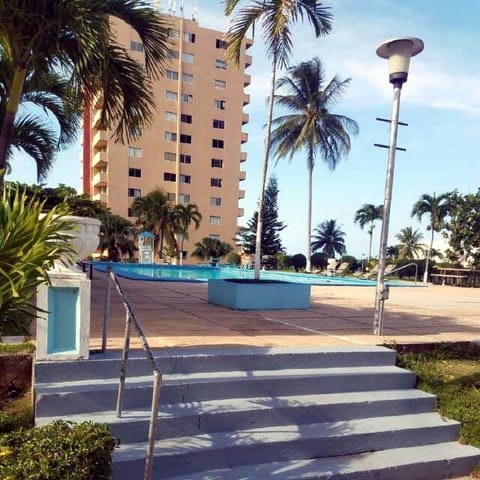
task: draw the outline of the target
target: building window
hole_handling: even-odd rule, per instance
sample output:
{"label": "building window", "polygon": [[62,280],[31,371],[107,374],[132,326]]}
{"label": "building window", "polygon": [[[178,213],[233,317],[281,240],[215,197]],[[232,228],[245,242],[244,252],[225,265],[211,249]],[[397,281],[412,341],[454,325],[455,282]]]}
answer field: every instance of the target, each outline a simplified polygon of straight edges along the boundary
{"label": "building window", "polygon": [[188,43],[195,43],[196,38],[196,34],[191,32],[184,32],[183,38],[184,36],[184,41]]}
{"label": "building window", "polygon": [[215,88],[220,89],[225,89],[226,87],[226,81],[222,80],[219,80],[215,79],[214,82]]}
{"label": "building window", "polygon": [[106,186],[102,186],[101,188],[100,186],[99,193],[102,194],[107,194],[108,192],[108,188]]}
{"label": "building window", "polygon": [[164,181],[173,182],[177,181],[176,180],[176,173],[164,172]]}
{"label": "building window", "polygon": [[210,205],[213,206],[221,206],[222,204],[222,198],[218,197],[210,197]]}
{"label": "building window", "polygon": [[213,128],[222,129],[226,128],[225,127],[225,122],[222,120],[214,119],[213,122]]}
{"label": "building window", "polygon": [[223,149],[224,147],[224,141],[219,139],[213,139],[212,142],[212,147],[215,148]]}
{"label": "building window", "polygon": [[190,94],[183,93],[182,96],[182,102],[185,103],[192,103],[193,101],[193,96],[194,95]]}
{"label": "building window", "polygon": [[176,122],[177,120],[177,115],[175,112],[165,111],[164,113],[164,117],[166,121],[172,122]]}
{"label": "building window", "polygon": [[216,48],[222,49],[226,49],[227,47],[227,42],[224,40],[220,39],[216,39]]}
{"label": "building window", "polygon": [[141,178],[141,169],[135,168],[129,168],[129,177],[134,177]]}
{"label": "building window", "polygon": [[134,157],[138,158],[142,157],[142,152],[143,154],[142,148],[138,147],[133,147],[129,146],[128,151],[128,156],[130,157]]}
{"label": "building window", "polygon": [[[129,128],[129,135],[133,136],[131,137],[139,138],[142,134],[142,130],[140,127],[136,126],[137,127],[133,126]],[[106,152],[106,149],[105,150]]]}
{"label": "building window", "polygon": [[184,183],[189,184],[191,183],[191,176],[189,175],[180,175],[180,183]]}
{"label": "building window", "polygon": [[191,155],[185,154],[180,154],[180,163],[191,164]]}
{"label": "building window", "polygon": [[171,70],[167,70],[166,73],[166,78],[172,80],[178,80],[178,72],[176,71]]}
{"label": "building window", "polygon": [[167,58],[172,59],[179,59],[179,53],[177,50],[171,49],[167,49]]}
{"label": "building window", "polygon": [[218,69],[226,70],[227,68],[227,63],[225,60],[217,59],[215,61],[215,67]]}
{"label": "building window", "polygon": [[212,158],[211,161],[211,167],[214,168],[223,168],[223,160],[221,159]]}
{"label": "building window", "polygon": [[138,52],[142,52],[144,51],[143,44],[142,42],[135,41],[131,41],[130,44],[130,50]]}
{"label": "building window", "polygon": [[211,186],[214,187],[222,187],[222,179],[220,178],[211,178]]}
{"label": "building window", "polygon": [[176,200],[176,194],[171,192],[167,192],[167,200],[173,202],[177,201]]}
{"label": "building window", "polygon": [[220,225],[221,223],[221,217],[219,216],[210,216],[209,219],[209,224],[216,225]]}
{"label": "building window", "polygon": [[132,208],[128,208],[127,212],[127,216],[130,217],[134,217],[135,215],[134,216]]}
{"label": "building window", "polygon": [[190,194],[179,194],[179,203],[186,204],[190,203]]}
{"label": "building window", "polygon": [[177,101],[178,97],[178,96],[177,92],[168,90],[166,90],[165,94],[165,98],[166,100],[170,100]]}
{"label": "building window", "polygon": [[178,39],[179,37],[179,30],[172,28],[168,28],[168,37],[171,38]]}
{"label": "building window", "polygon": [[182,259],[185,259],[183,260],[187,259],[188,252],[185,250],[184,249],[181,253],[182,257]]}
{"label": "building window", "polygon": [[215,99],[214,102],[214,107],[217,109],[221,110],[225,110],[225,104],[226,104],[225,100],[217,99]]}
{"label": "building window", "polygon": [[208,237],[213,240],[217,240],[220,241],[220,235],[216,234],[209,234]]}
{"label": "building window", "polygon": [[194,83],[194,75],[192,74],[183,73],[182,76],[182,78],[185,83],[192,84]]}
{"label": "building window", "polygon": [[170,141],[175,142],[177,139],[177,134],[173,132],[169,132],[168,131],[164,132],[164,138],[166,141]]}
{"label": "building window", "polygon": [[192,122],[192,115],[185,114],[181,114],[181,122],[184,123],[191,124]]}
{"label": "building window", "polygon": [[191,135],[181,134],[180,137],[180,142],[186,144],[190,144],[192,143],[192,139]]}
{"label": "building window", "polygon": [[176,154],[172,152],[164,152],[164,159],[168,161],[176,161]]}
{"label": "building window", "polygon": [[133,197],[138,198],[136,197],[141,197],[141,189],[131,188],[129,188],[128,191],[128,197]]}
{"label": "building window", "polygon": [[189,53],[182,53],[182,61],[185,63],[193,64],[194,62],[194,55]]}

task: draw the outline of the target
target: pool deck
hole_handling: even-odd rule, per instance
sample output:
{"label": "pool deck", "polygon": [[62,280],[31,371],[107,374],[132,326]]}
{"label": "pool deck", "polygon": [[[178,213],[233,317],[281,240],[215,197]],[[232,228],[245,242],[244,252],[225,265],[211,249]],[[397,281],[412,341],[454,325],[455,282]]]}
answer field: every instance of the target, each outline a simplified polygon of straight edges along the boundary
{"label": "pool deck", "polygon": [[[312,286],[311,307],[307,310],[237,311],[207,303],[207,284],[196,283],[136,281],[119,278],[152,347],[256,346],[261,347],[286,346],[322,346],[392,344],[420,344],[449,341],[471,341],[480,339],[480,289],[433,285],[414,287],[391,287],[390,298],[385,304],[384,335],[379,337],[372,334],[375,287],[349,286]],[[94,271],[92,285],[91,349],[100,349],[105,289],[105,275]],[[125,314],[119,294],[112,289],[111,315],[109,323],[108,349],[120,349],[123,341]],[[141,348],[141,343],[132,334],[132,348]]]}

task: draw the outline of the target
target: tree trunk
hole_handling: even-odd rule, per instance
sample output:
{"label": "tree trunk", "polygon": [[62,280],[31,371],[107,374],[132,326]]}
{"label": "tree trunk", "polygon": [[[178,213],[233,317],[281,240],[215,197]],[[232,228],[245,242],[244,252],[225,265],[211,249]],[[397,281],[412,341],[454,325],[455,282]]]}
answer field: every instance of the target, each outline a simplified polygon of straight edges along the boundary
{"label": "tree trunk", "polygon": [[273,112],[276,75],[277,59],[277,54],[275,51],[272,62],[271,85],[269,102],[268,107],[268,114],[266,128],[264,151],[264,155],[262,167],[261,180],[261,185],[258,204],[258,210],[255,254],[254,277],[257,281],[260,277],[261,253],[261,244],[263,221],[262,214],[266,181],[267,176],[270,147],[271,127]]}
{"label": "tree trunk", "polygon": [[370,230],[369,233],[370,238],[369,241],[369,248],[368,259],[367,263],[369,263],[371,258],[372,244],[373,234],[373,230]]}
{"label": "tree trunk", "polygon": [[427,283],[428,279],[428,273],[429,263],[431,252],[433,246],[434,234],[435,233],[433,228],[432,226],[432,231],[430,244],[429,249],[426,256],[425,270],[424,272],[423,283]]}
{"label": "tree trunk", "polygon": [[15,119],[21,99],[26,75],[26,66],[18,66],[15,70],[7,104],[4,120],[0,132],[0,190],[3,190],[4,178],[7,161],[8,152],[10,147],[13,131]]}
{"label": "tree trunk", "polygon": [[313,169],[311,164],[308,169],[307,203],[307,242],[306,263],[306,267],[305,272],[310,273],[311,271],[311,234],[312,212],[312,183]]}

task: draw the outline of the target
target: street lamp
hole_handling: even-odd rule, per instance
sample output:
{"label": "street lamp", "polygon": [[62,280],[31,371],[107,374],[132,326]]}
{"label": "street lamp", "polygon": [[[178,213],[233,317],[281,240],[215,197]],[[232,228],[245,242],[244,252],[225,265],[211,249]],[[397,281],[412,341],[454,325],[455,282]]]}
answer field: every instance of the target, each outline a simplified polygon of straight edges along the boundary
{"label": "street lamp", "polygon": [[417,38],[399,38],[386,41],[379,46],[376,51],[378,56],[389,60],[389,80],[393,87],[393,99],[392,114],[390,124],[390,138],[384,198],[384,207],[380,243],[375,305],[374,324],[374,334],[383,335],[383,321],[384,303],[388,296],[388,288],[385,287],[384,278],[388,237],[388,231],[393,183],[396,147],[399,111],[401,90],[408,77],[410,58],[421,52],[424,47],[423,41]]}

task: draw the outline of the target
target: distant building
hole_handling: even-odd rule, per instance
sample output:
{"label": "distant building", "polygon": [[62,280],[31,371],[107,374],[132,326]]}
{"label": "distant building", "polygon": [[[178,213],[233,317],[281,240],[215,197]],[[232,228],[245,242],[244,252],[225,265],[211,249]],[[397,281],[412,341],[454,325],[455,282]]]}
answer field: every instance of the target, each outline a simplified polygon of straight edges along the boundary
{"label": "distant building", "polygon": [[[83,160],[83,191],[106,204],[114,213],[133,220],[130,207],[135,197],[142,196],[159,187],[167,192],[173,203],[196,203],[203,217],[201,227],[196,232],[192,227],[189,240],[184,243],[187,263],[195,243],[208,236],[234,244],[238,220],[244,214],[238,203],[246,193],[239,187],[247,174],[241,170],[241,163],[246,161],[247,155],[240,148],[248,139],[241,127],[250,121],[248,114],[243,113],[243,107],[249,103],[249,95],[244,93],[244,88],[250,84],[250,76],[243,72],[251,63],[251,57],[243,52],[241,64],[245,67],[237,70],[228,67],[225,58],[226,45],[222,32],[200,27],[196,21],[168,16],[171,26],[168,33],[173,43],[168,53],[170,60],[164,76],[154,83],[157,111],[151,127],[142,133],[138,141],[125,145],[114,143],[109,131],[99,129],[101,99],[96,100],[84,117]],[[135,32],[124,23],[115,23],[119,42],[130,49],[131,55],[142,59],[143,46]],[[244,48],[252,46],[248,40]]]}

